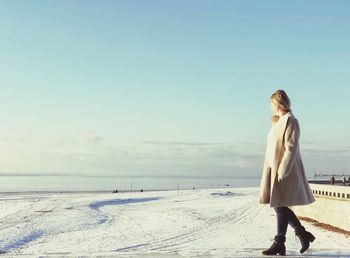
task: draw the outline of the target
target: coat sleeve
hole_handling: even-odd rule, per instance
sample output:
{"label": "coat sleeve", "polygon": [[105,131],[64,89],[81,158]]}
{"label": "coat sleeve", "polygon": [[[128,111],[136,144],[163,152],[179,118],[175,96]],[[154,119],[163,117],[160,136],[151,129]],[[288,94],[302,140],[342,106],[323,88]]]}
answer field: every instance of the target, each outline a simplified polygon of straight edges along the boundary
{"label": "coat sleeve", "polygon": [[267,153],[267,149],[265,152],[265,156],[263,168],[263,174],[265,174],[270,168],[269,167],[267,155],[269,155]]}
{"label": "coat sleeve", "polygon": [[285,132],[284,139],[284,143],[285,151],[278,169],[278,180],[279,182],[283,180],[284,178],[288,177],[291,172],[292,172],[292,168],[296,159],[297,154],[298,150],[299,141],[300,133],[300,129],[298,121],[296,118],[292,118],[294,119],[288,119],[287,127]]}
{"label": "coat sleeve", "polygon": [[265,157],[264,162],[262,176],[260,186],[260,195],[259,202],[262,204],[266,204],[270,202],[270,175],[271,169],[268,163],[267,154],[267,150],[265,153]]}

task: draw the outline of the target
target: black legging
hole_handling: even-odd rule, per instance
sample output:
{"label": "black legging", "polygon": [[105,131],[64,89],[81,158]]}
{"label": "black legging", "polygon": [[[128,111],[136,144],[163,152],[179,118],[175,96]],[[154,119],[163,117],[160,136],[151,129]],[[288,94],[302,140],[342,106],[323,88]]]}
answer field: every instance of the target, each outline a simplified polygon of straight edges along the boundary
{"label": "black legging", "polygon": [[301,227],[302,226],[299,220],[294,213],[294,212],[287,207],[276,207],[273,209],[275,209],[277,217],[277,235],[281,236],[285,236],[287,231],[288,224],[295,230]]}

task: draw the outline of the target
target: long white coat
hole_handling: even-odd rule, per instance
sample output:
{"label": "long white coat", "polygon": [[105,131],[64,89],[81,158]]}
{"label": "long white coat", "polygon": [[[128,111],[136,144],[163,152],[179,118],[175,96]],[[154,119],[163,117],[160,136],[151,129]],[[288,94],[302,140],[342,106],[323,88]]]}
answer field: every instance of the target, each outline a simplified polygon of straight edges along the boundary
{"label": "long white coat", "polygon": [[287,206],[306,205],[315,201],[307,180],[300,152],[299,145],[300,129],[298,121],[291,112],[289,112],[279,118],[281,119],[277,122],[274,134],[274,150],[272,159],[272,164],[270,167],[268,160],[268,155],[270,155],[266,149],[265,159],[260,188],[260,203],[265,204],[270,203],[271,207]]}

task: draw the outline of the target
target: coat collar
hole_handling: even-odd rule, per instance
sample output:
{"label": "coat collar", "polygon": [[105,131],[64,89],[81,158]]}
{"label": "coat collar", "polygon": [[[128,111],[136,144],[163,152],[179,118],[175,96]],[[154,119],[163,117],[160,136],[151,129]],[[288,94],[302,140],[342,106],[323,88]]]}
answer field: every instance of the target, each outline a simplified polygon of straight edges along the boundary
{"label": "coat collar", "polygon": [[286,127],[287,123],[289,118],[293,116],[293,115],[292,111],[289,111],[289,112],[281,116],[278,122],[279,126],[278,125],[279,129],[279,139],[281,139],[282,141],[283,137]]}
{"label": "coat collar", "polygon": [[290,111],[280,117],[280,120],[285,121],[291,116],[293,116],[293,115],[292,111]]}

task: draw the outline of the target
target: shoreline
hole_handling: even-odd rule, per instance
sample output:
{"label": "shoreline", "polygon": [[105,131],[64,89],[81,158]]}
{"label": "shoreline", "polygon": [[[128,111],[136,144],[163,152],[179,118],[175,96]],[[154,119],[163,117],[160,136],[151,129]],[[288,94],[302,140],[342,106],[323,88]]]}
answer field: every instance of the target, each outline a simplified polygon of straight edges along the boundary
{"label": "shoreline", "polygon": [[119,193],[113,193],[113,190],[109,191],[103,190],[83,190],[69,191],[71,190],[65,191],[14,191],[8,192],[10,191],[2,192],[0,190],[0,194],[53,194],[72,194],[87,193],[85,194],[92,193],[109,193],[113,194],[126,193],[135,193],[156,192],[177,191],[186,191],[207,190],[227,189],[244,188],[259,188],[259,186],[228,186],[227,187],[223,187],[201,188],[197,188],[193,189],[189,188],[183,189],[155,189],[145,190],[144,188],[143,192],[139,191],[121,190],[117,192]]}

